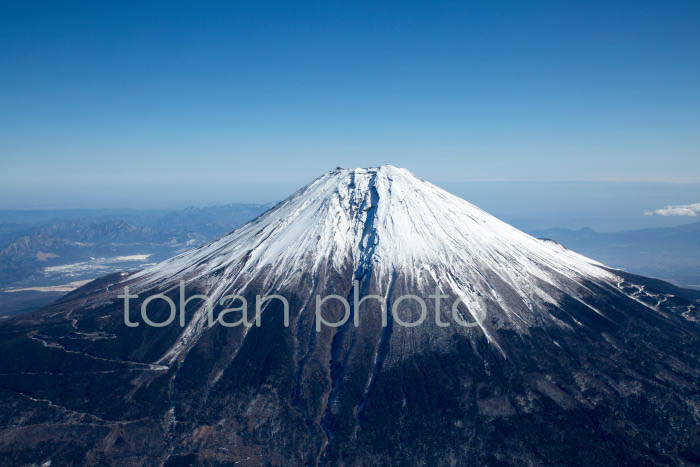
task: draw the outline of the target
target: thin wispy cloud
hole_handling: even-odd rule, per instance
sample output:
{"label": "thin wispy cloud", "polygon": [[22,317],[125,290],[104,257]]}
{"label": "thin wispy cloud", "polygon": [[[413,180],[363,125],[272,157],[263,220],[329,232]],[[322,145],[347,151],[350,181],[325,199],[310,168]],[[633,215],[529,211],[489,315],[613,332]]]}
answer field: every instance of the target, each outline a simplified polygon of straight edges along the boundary
{"label": "thin wispy cloud", "polygon": [[679,205],[670,205],[663,208],[650,211],[646,211],[644,214],[649,216],[653,215],[668,216],[684,216],[697,217],[700,213],[700,203],[693,203],[695,204]]}

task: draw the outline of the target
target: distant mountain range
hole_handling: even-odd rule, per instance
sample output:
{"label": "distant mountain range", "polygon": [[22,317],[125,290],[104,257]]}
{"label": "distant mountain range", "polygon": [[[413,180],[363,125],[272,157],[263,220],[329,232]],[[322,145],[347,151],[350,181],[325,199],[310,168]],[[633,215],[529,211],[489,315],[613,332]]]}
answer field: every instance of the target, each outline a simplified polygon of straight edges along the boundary
{"label": "distant mountain range", "polygon": [[555,228],[528,232],[533,236],[552,239],[577,252],[596,259],[611,266],[621,268],[630,272],[663,279],[684,287],[700,288],[700,222],[673,227],[623,231],[610,233],[597,232],[588,228],[577,230]]}
{"label": "distant mountain range", "polygon": [[[177,211],[97,210],[34,211],[0,211],[0,289],[5,290],[0,296],[1,313],[21,311],[56,300],[62,293],[45,290],[47,286],[56,286],[81,280],[92,279],[115,271],[139,269],[147,265],[170,257],[227,233],[265,211],[270,204],[229,204],[221,206],[198,208],[193,207]],[[27,290],[40,286],[43,291]]]}
{"label": "distant mountain range", "polygon": [[[28,211],[0,211],[0,290],[14,290],[9,293],[0,291],[0,314],[26,311],[52,302],[64,294],[63,288],[55,291],[46,288],[95,278],[112,272],[138,269],[163,260],[224,235],[267,210],[272,204],[234,204],[220,206],[194,207],[174,211],[160,210],[84,210]],[[647,276],[660,278],[685,287],[700,288],[700,222],[673,227],[603,233],[588,229],[574,230],[557,228],[528,231],[534,237],[552,239],[573,250],[609,265]]]}

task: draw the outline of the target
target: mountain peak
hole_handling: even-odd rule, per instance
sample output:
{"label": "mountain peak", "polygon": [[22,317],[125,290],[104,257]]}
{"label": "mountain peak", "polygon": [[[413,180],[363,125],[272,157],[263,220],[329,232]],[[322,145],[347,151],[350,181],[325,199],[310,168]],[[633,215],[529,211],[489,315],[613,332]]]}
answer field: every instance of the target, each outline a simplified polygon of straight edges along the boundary
{"label": "mountain peak", "polygon": [[381,179],[385,181],[385,184],[391,184],[395,182],[402,183],[413,183],[422,182],[422,180],[413,174],[410,170],[390,165],[379,165],[381,166],[370,167],[344,168],[339,166],[318,178],[329,177],[341,180],[351,180],[365,177]]}
{"label": "mountain peak", "polygon": [[164,279],[178,275],[198,276],[235,267],[237,272],[266,270],[267,277],[277,274],[274,283],[294,281],[293,271],[307,269],[312,273],[322,267],[339,270],[346,266],[388,273],[399,269],[410,275],[424,268],[452,270],[458,268],[475,280],[489,270],[521,277],[535,274],[545,281],[554,270],[567,274],[572,271],[600,276],[605,274],[598,263],[569,251],[538,240],[499,220],[477,207],[414,175],[407,169],[385,165],[377,167],[332,170],[319,177],[254,220],[216,241],[140,272],[137,277]]}
{"label": "mountain peak", "polygon": [[[413,270],[416,265],[444,266],[465,261],[475,268],[480,258],[520,259],[521,266],[536,257],[556,269],[557,263],[568,262],[572,256],[549,248],[537,240],[500,221],[477,207],[413,175],[409,170],[388,165],[350,169],[337,168],[322,175],[250,223],[211,244],[139,273],[143,277],[188,270],[190,261],[207,270],[225,267],[245,255],[247,267],[258,268],[269,266],[283,274],[306,265],[313,271],[326,264],[339,268],[349,262],[355,270],[370,261],[386,269],[402,268]],[[533,254],[527,262],[516,250],[528,251]],[[596,262],[579,258],[577,266],[588,266]]]}
{"label": "mountain peak", "polygon": [[[408,294],[428,296],[438,290],[465,303],[472,320],[478,321],[489,340],[493,339],[488,322],[499,322],[498,326],[523,332],[542,321],[537,307],[558,304],[561,297],[579,294],[581,283],[592,279],[613,282],[613,275],[600,264],[555,244],[536,239],[501,221],[475,206],[417,177],[407,170],[387,165],[369,168],[335,169],[322,175],[254,220],[216,241],[144,270],[129,277],[137,288],[146,289],[181,280],[198,284],[197,288],[216,300],[225,294],[242,293],[253,283],[267,292],[293,291],[297,293],[311,277],[340,277],[373,282],[381,294],[386,295],[394,285],[394,278],[401,277],[401,288]],[[545,319],[557,321],[552,314]]]}

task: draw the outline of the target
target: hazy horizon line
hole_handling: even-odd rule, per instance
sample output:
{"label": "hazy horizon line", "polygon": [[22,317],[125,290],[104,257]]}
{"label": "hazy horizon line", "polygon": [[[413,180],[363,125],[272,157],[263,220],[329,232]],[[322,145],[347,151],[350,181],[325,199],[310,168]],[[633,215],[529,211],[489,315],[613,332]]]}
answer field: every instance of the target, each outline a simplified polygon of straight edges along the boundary
{"label": "hazy horizon line", "polygon": [[[457,183],[564,183],[648,183],[671,184],[700,184],[700,177],[645,178],[548,178],[544,179],[540,178],[471,178],[456,180],[449,180],[431,179],[420,177],[435,184],[444,183],[452,184]],[[289,184],[306,184],[313,180],[309,178],[306,182],[295,180],[255,181],[209,182],[181,182],[177,181],[169,182],[140,182],[122,183],[105,181],[101,182],[57,183],[47,185],[55,188],[68,187],[121,186],[127,187],[138,186],[221,186],[244,185],[276,185],[280,183]],[[45,187],[46,183],[39,183],[33,184],[14,181],[4,181],[3,186],[17,188],[28,188],[35,185]]]}

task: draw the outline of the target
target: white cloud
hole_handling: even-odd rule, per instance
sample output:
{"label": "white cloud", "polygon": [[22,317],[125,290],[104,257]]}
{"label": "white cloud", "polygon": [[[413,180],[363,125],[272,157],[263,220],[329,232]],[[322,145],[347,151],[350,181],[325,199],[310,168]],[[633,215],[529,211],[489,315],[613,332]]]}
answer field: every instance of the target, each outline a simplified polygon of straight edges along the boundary
{"label": "white cloud", "polygon": [[670,205],[663,208],[651,211],[647,211],[643,214],[650,216],[652,215],[669,216],[686,216],[695,217],[700,215],[700,203],[693,203],[695,204],[681,205],[675,205],[677,206]]}

